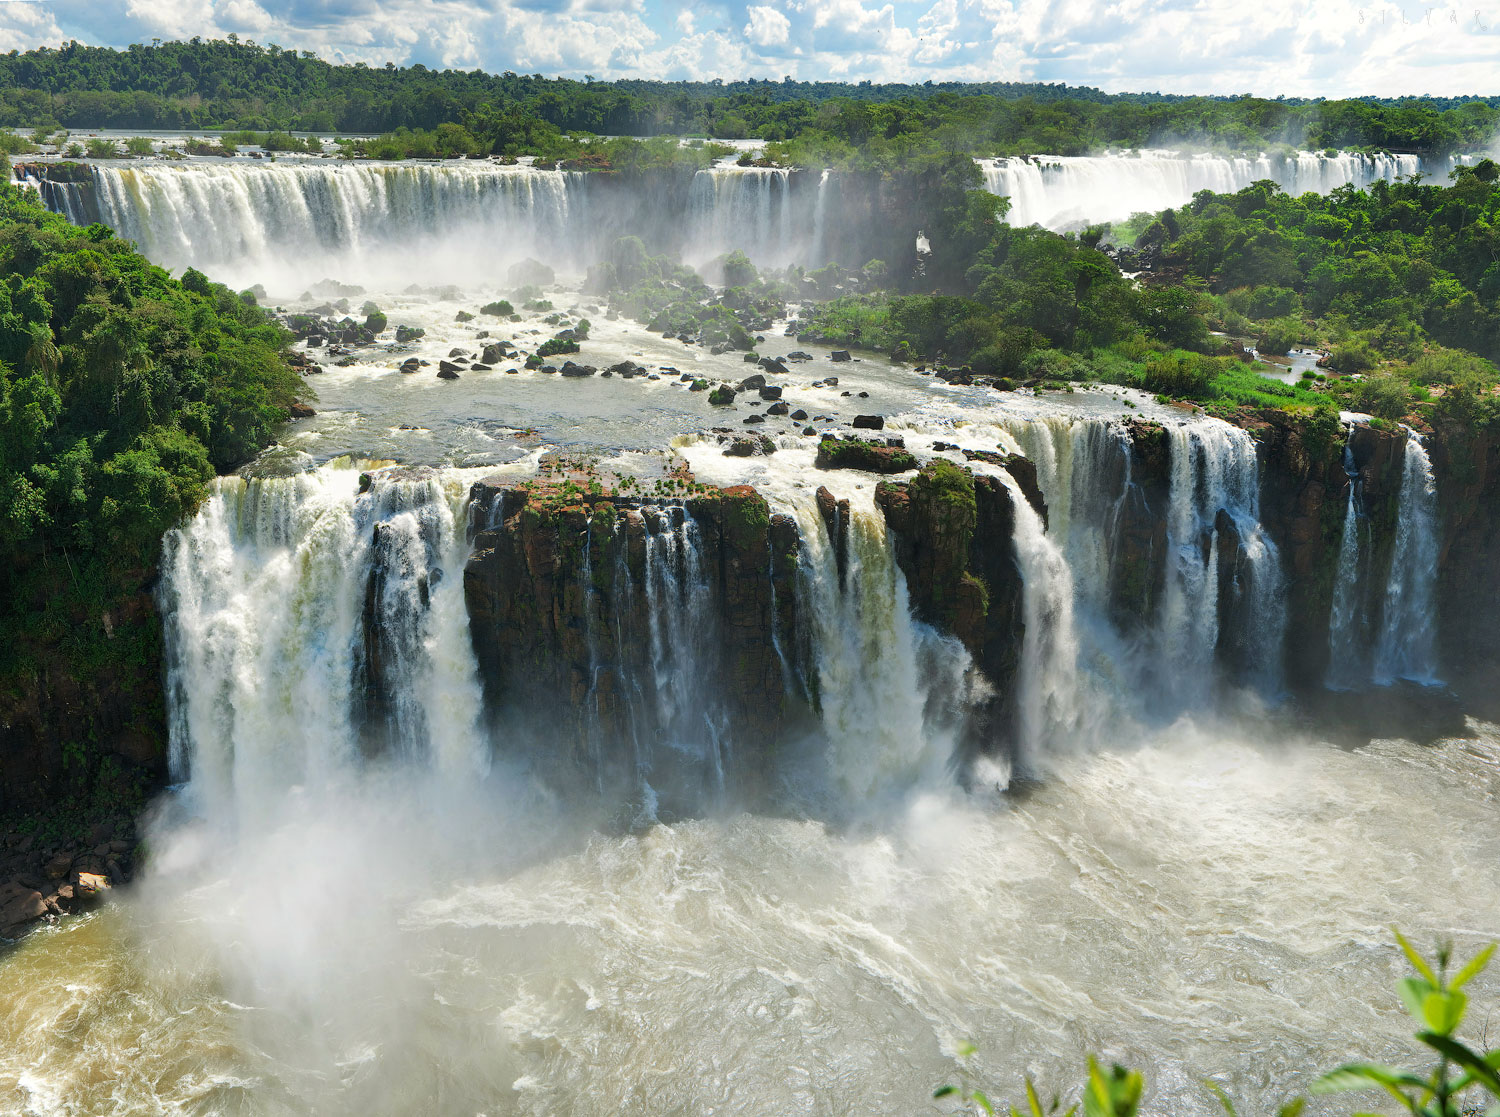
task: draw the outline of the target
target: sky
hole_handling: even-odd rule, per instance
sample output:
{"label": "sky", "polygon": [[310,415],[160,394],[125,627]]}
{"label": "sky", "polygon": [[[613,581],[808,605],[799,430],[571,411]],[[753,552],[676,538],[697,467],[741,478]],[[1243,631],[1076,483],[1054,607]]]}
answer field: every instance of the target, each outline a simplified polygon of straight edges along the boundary
{"label": "sky", "polygon": [[329,60],[609,78],[701,79],[782,78],[853,81],[1040,81],[1094,86],[1109,91],[1311,96],[1500,94],[1500,0],[1469,0],[1461,5],[1322,0],[879,0],[472,0],[0,0],[0,51],[77,41],[116,47],[159,39],[237,36],[315,53]]}

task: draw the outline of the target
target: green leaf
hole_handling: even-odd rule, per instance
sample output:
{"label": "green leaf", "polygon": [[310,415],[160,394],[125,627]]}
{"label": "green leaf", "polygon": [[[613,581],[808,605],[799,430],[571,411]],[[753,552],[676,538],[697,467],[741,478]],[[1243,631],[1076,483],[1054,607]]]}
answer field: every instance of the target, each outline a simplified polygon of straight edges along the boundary
{"label": "green leaf", "polygon": [[1041,1105],[1032,1080],[1028,1075],[1025,1079],[1025,1089],[1031,1117],[1045,1117],[1045,1113]]}
{"label": "green leaf", "polygon": [[1422,1006],[1422,1016],[1431,1031],[1443,1035],[1449,1035],[1457,1028],[1463,1017],[1468,999],[1464,994],[1455,990],[1448,992],[1432,992],[1424,998]]}
{"label": "green leaf", "polygon": [[993,1107],[986,1095],[982,1091],[974,1090],[970,1096],[970,1101],[982,1108],[985,1113],[993,1117],[994,1113]]}
{"label": "green leaf", "polygon": [[1426,997],[1436,991],[1433,985],[1420,977],[1408,977],[1397,982],[1397,990],[1404,1006],[1412,1018],[1419,1024],[1424,1024],[1423,1005]]}
{"label": "green leaf", "polygon": [[932,1096],[935,1099],[950,1096],[957,1093],[957,1088],[952,1085],[944,1085],[935,1090]]}
{"label": "green leaf", "polygon": [[1216,1096],[1221,1106],[1229,1117],[1237,1117],[1237,1112],[1233,1103],[1224,1089],[1212,1080],[1205,1080],[1205,1084]]}
{"label": "green leaf", "polygon": [[1492,1052],[1482,1056],[1464,1044],[1443,1033],[1429,1032],[1419,1032],[1417,1038],[1469,1072],[1473,1079],[1482,1082],[1491,1093],[1500,1095],[1500,1077],[1497,1073],[1496,1063],[1500,1063],[1500,1051]]}
{"label": "green leaf", "polygon": [[1277,1117],[1299,1117],[1306,1105],[1306,1099],[1299,1096],[1279,1108],[1277,1112]]}
{"label": "green leaf", "polygon": [[1392,931],[1398,943],[1412,966],[1434,987],[1438,987],[1440,983],[1438,978],[1429,965],[1416,951],[1405,937],[1397,928],[1393,927]]}
{"label": "green leaf", "polygon": [[959,1044],[957,1051],[958,1057],[962,1059],[966,1059],[976,1053],[978,1049],[976,1045],[969,1041],[965,1041]]}
{"label": "green leaf", "polygon": [[1497,944],[1492,942],[1483,949],[1467,964],[1460,971],[1450,983],[1450,988],[1457,989],[1461,987],[1485,969],[1496,949]]}
{"label": "green leaf", "polygon": [[1322,1076],[1313,1083],[1311,1089],[1314,1094],[1325,1094],[1372,1088],[1378,1086],[1389,1090],[1400,1087],[1426,1088],[1427,1083],[1407,1070],[1374,1064],[1347,1064]]}

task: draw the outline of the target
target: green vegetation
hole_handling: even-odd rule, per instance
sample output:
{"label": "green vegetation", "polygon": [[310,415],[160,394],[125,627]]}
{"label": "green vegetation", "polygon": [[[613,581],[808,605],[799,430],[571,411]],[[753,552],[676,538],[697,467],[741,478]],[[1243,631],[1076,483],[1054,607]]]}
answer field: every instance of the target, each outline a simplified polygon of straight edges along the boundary
{"label": "green vegetation", "polygon": [[40,693],[39,675],[56,671],[79,681],[132,672],[143,675],[143,704],[155,690],[160,637],[154,622],[121,609],[149,578],[165,532],[204,497],[210,478],[249,459],[267,443],[302,384],[281,355],[287,336],[249,296],[238,296],[191,270],[176,281],[102,226],[73,227],[12,186],[0,189],[0,529],[0,555],[8,586],[0,614],[0,710]]}
{"label": "green vegetation", "polygon": [[[334,132],[381,137],[349,148],[380,157],[534,154],[549,159],[585,158],[568,137],[671,135],[764,139],[774,159],[811,165],[881,165],[926,152],[1081,154],[1105,145],[1135,148],[1174,141],[1238,150],[1352,148],[1402,149],[1431,154],[1483,146],[1500,120],[1495,101],[1477,98],[1325,101],[1103,93],[1097,89],[1033,83],[925,83],[921,85],[753,80],[736,82],[579,81],[530,75],[330,64],[305,53],[229,39],[173,42],[118,51],[78,44],[0,55],[0,126],[31,128],[210,129]],[[594,140],[592,153],[618,167],[629,144]]]}
{"label": "green vegetation", "polygon": [[[1482,1051],[1457,1038],[1469,1005],[1463,988],[1486,968],[1497,946],[1492,942],[1451,976],[1452,944],[1440,944],[1434,964],[1417,952],[1398,930],[1394,935],[1416,974],[1397,983],[1400,1000],[1417,1026],[1416,1039],[1436,1060],[1424,1071],[1364,1062],[1349,1063],[1319,1077],[1310,1088],[1315,1096],[1347,1092],[1382,1092],[1414,1117],[1467,1117],[1498,1112],[1500,1100],[1500,1048]],[[1140,1073],[1115,1065],[1106,1073],[1091,1056],[1080,1103],[1086,1117],[1137,1117],[1146,1085]],[[971,1083],[965,1067],[962,1085],[943,1085],[933,1092],[936,1099],[950,1099],[962,1106],[960,1113],[1024,1117],[1053,1117],[1061,1108],[1060,1098],[1043,1107],[1032,1079],[1025,1079],[1025,1109],[997,1103]],[[1229,1117],[1239,1117],[1229,1093],[1211,1079],[1204,1084]],[[1278,1108],[1277,1117],[1300,1117],[1307,1100],[1298,1096]],[[968,1042],[960,1047],[959,1058],[966,1061],[978,1050]],[[1074,1103],[1061,1117],[1073,1117],[1081,1106]]]}

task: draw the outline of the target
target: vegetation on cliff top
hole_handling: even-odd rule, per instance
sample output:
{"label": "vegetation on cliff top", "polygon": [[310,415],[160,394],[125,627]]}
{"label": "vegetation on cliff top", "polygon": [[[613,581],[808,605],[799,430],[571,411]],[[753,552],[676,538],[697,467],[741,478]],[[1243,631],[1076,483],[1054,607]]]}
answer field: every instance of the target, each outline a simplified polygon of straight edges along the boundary
{"label": "vegetation on cliff top", "polygon": [[43,210],[30,195],[8,186],[0,188],[0,557],[7,586],[0,614],[0,711],[38,691],[38,673],[50,664],[82,680],[122,659],[136,666],[153,661],[159,636],[154,625],[132,626],[117,610],[123,599],[139,590],[156,560],[163,533],[201,500],[213,475],[241,464],[267,443],[302,384],[280,354],[287,336],[249,296],[238,296],[190,269],[179,282],[99,224],[80,229]]}
{"label": "vegetation on cliff top", "polygon": [[[1008,225],[1006,200],[970,189],[933,211],[925,221],[933,253],[919,272],[885,292],[837,299],[806,309],[801,328],[818,340],[882,350],[900,359],[964,366],[973,374],[1046,382],[1098,379],[1216,406],[1349,407],[1392,421],[1424,411],[1483,424],[1500,412],[1495,393],[1500,337],[1500,169],[1488,160],[1456,170],[1447,186],[1410,181],[1292,197],[1267,181],[1228,196],[1202,191],[1186,206],[1133,220],[1134,242],[1118,250],[1106,248],[1107,226],[1071,235]],[[1271,357],[1305,344],[1329,351],[1320,371],[1310,369],[1294,384],[1261,375],[1231,338],[1243,338]],[[1120,269],[1142,272],[1140,283],[1127,279]]]}

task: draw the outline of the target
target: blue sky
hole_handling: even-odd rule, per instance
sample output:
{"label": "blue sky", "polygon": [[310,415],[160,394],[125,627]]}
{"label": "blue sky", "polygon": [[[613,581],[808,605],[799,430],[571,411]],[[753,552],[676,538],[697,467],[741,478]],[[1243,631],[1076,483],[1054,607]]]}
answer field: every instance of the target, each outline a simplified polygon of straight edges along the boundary
{"label": "blue sky", "polygon": [[259,42],[314,51],[327,59],[600,77],[892,80],[1029,80],[1094,85],[1107,90],[1343,96],[1367,94],[1500,94],[1500,0],[1475,0],[1448,6],[1343,0],[1117,0],[731,0],[695,4],[649,0],[0,0],[0,50],[56,44],[67,39],[118,46],[159,38],[220,37],[232,32]]}

